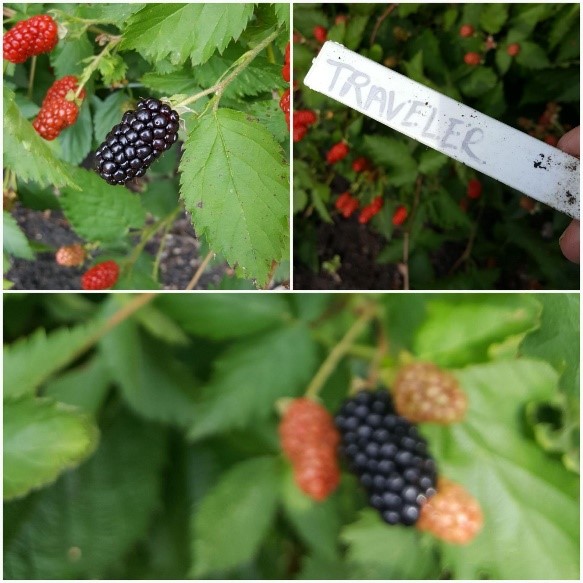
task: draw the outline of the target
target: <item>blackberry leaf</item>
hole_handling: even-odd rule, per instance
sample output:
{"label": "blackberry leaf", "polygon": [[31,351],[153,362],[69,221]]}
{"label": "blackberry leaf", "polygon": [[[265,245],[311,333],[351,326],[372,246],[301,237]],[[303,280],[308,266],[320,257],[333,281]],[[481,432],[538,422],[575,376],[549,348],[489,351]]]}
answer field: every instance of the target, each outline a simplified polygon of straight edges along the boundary
{"label": "blackberry leaf", "polygon": [[255,120],[246,114],[227,109],[221,109],[211,115],[206,115],[195,125],[185,145],[181,163],[181,194],[198,232],[206,236],[210,246],[226,258],[243,277],[256,279],[260,286],[266,282],[273,261],[281,260],[287,248],[289,231],[287,217],[289,206],[288,170],[281,147],[276,143],[272,135]]}

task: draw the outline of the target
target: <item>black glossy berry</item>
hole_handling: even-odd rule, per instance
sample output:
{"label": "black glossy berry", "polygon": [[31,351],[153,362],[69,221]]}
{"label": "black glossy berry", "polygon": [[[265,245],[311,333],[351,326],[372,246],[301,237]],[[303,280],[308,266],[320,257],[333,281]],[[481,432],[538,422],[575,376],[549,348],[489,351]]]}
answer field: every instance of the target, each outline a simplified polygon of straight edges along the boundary
{"label": "black glossy berry", "polygon": [[421,506],[436,492],[437,470],[435,462],[428,452],[426,442],[415,426],[395,412],[390,394],[386,389],[373,392],[361,391],[343,403],[336,417],[335,421],[342,438],[340,449],[350,468],[358,477],[360,483],[367,491],[370,505],[380,513],[382,519],[389,524],[414,525],[419,518]]}
{"label": "black glossy berry", "polygon": [[177,140],[178,124],[179,118],[178,113],[156,99],[149,98],[138,101],[137,109],[125,112],[120,123],[114,126],[96,152],[96,165],[98,173],[107,181],[113,184],[123,184],[135,177],[143,176],[150,164],[164,151],[170,148]]}

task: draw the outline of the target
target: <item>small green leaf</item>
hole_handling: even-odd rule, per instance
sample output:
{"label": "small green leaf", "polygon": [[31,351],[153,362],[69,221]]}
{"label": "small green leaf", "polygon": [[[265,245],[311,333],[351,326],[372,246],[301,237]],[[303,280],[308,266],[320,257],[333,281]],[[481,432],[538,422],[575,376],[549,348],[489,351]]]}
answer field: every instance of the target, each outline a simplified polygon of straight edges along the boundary
{"label": "small green leaf", "polygon": [[499,32],[508,19],[508,4],[486,4],[480,14],[480,26],[487,32],[491,34],[495,34]]}
{"label": "small green leaf", "polygon": [[31,335],[4,347],[4,400],[11,400],[33,395],[37,387],[47,380],[50,376],[74,360],[79,354],[79,347],[92,336],[101,324],[97,322],[91,322],[74,328],[59,328],[47,334],[44,329],[39,329]]}
{"label": "small green leaf", "polygon": [[83,185],[83,190],[79,192],[68,188],[64,189],[60,200],[64,212],[74,230],[82,237],[90,241],[112,241],[123,237],[131,227],[139,228],[143,226],[145,218],[145,212],[138,197],[124,188],[107,184],[97,173],[78,168],[74,172],[74,176],[78,183]]}
{"label": "small green leaf", "polygon": [[316,364],[317,348],[310,336],[309,328],[304,323],[298,323],[235,346],[224,354],[217,362],[215,371],[208,385],[204,387],[201,400],[198,407],[196,417],[189,434],[190,438],[197,439],[228,430],[244,427],[273,413],[275,402],[282,397],[299,395],[308,381]]}
{"label": "small green leaf", "polygon": [[78,189],[68,166],[56,157],[46,141],[37,134],[31,123],[23,117],[14,101],[14,93],[4,87],[4,164],[8,169],[13,170],[20,180],[27,182],[34,181],[43,186],[67,186]]}
{"label": "small green leaf", "polygon": [[253,13],[254,4],[149,4],[130,18],[120,48],[126,49],[135,49],[152,63],[169,57],[171,63],[180,64],[190,59],[193,66],[205,63],[217,50],[220,54],[232,40],[236,40],[244,30]]}
{"label": "small green leaf", "polygon": [[485,92],[495,87],[498,79],[495,73],[491,68],[485,67],[480,67],[475,69],[468,75],[460,80],[459,85],[460,90],[466,95],[472,97],[479,97]]}
{"label": "small green leaf", "polygon": [[444,154],[431,149],[422,151],[419,162],[419,172],[425,174],[434,174],[449,162],[449,157]]}
{"label": "small green leaf", "polygon": [[120,82],[126,78],[128,66],[121,56],[116,54],[117,55],[110,55],[106,58],[104,58],[99,61],[98,70],[102,77],[103,84],[109,86]]}
{"label": "small green leaf", "polygon": [[420,545],[420,534],[414,529],[401,526],[389,526],[381,520],[378,514],[370,509],[363,511],[356,522],[344,528],[341,535],[342,541],[349,546],[347,561],[351,571],[352,578],[359,579],[381,579],[385,580],[404,579],[428,579],[435,570],[436,566],[436,560],[431,547]]}
{"label": "small green leaf", "polygon": [[247,278],[256,279],[261,286],[266,282],[273,261],[281,261],[287,243],[289,203],[288,168],[281,148],[266,129],[254,119],[242,113],[226,109],[202,117],[191,132],[185,145],[180,167],[181,173],[181,194],[192,217],[195,229],[206,237],[211,248],[223,255],[231,265],[236,265],[238,273]]}
{"label": "small green leaf", "polygon": [[223,572],[243,564],[252,559],[264,538],[274,517],[279,496],[280,464],[277,459],[270,457],[262,457],[247,460],[236,465],[222,476],[217,484],[207,495],[192,516],[193,537],[192,546],[194,561],[192,577],[200,578],[216,572]]}
{"label": "small green leaf", "polygon": [[510,336],[527,332],[538,326],[541,309],[540,303],[530,295],[476,295],[456,296],[457,301],[436,300],[427,302],[427,318],[419,330],[414,345],[414,351],[419,358],[431,361],[443,366],[460,366],[472,362],[480,362],[488,359],[488,348],[491,344],[502,341]]}
{"label": "small green leaf", "polygon": [[529,41],[524,41],[520,43],[520,51],[515,60],[521,65],[529,69],[534,69],[534,70],[546,68],[550,66],[550,62],[545,51],[541,46]]}
{"label": "small green leaf", "polygon": [[15,257],[31,260],[33,260],[35,256],[25,235],[12,215],[8,211],[3,211],[3,244],[4,252]]}
{"label": "small green leaf", "polygon": [[62,471],[75,466],[92,453],[97,444],[98,432],[90,418],[77,412],[76,408],[57,403],[44,399],[27,399],[15,402],[4,403],[4,455],[3,459],[4,499],[10,499],[20,497],[55,480]]}
{"label": "small green leaf", "polygon": [[540,358],[550,363],[561,376],[560,385],[567,395],[579,397],[579,372],[580,368],[579,349],[579,294],[537,294],[536,298],[543,306],[540,327],[526,336],[520,346],[520,353],[527,356]]}
{"label": "small green leaf", "polygon": [[161,311],[174,319],[183,329],[192,334],[214,339],[237,338],[281,327],[291,318],[288,305],[282,296],[272,294],[259,296],[252,294],[204,294],[200,295],[178,294],[164,294],[156,297],[155,304]]}
{"label": "small green leaf", "polygon": [[124,411],[118,409],[113,419],[108,415],[103,425],[101,441],[95,455],[76,470],[64,473],[56,484],[38,494],[24,520],[8,525],[14,534],[4,548],[4,576],[11,579],[88,579],[105,577],[118,562],[124,563],[131,548],[146,537],[160,503],[161,472],[164,462],[164,433],[157,427],[138,420]]}
{"label": "small green leaf", "polygon": [[408,144],[400,140],[381,136],[369,135],[364,138],[365,149],[376,164],[381,165],[386,169],[392,185],[397,186],[405,184],[412,184],[416,179],[418,170],[416,162],[410,153]]}

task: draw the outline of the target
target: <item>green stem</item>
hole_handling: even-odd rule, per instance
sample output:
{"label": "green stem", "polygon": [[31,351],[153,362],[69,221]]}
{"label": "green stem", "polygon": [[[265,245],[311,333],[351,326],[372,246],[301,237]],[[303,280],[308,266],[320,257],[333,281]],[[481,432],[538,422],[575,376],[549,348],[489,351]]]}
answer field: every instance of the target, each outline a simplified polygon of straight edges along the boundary
{"label": "green stem", "polygon": [[238,61],[238,65],[235,66],[230,74],[225,76],[212,86],[174,105],[174,107],[178,107],[187,105],[193,103],[202,97],[210,94],[215,93],[213,110],[216,110],[220,99],[225,90],[232,81],[254,60],[261,51],[269,45],[272,41],[276,39],[280,32],[278,28],[276,31],[267,37],[253,49],[242,55]]}
{"label": "green stem", "polygon": [[80,78],[77,90],[75,93],[75,99],[77,99],[84,87],[91,77],[93,73],[97,68],[101,60],[110,53],[112,49],[121,41],[122,37],[120,36],[112,36],[108,43],[100,54],[94,57],[90,64],[85,68]]}
{"label": "green stem", "polygon": [[337,367],[339,361],[343,358],[355,341],[372,319],[376,317],[378,313],[378,306],[375,304],[369,304],[364,307],[360,316],[353,324],[340,341],[331,351],[317,372],[308,386],[305,393],[305,397],[315,399],[330,376]]}
{"label": "green stem", "polygon": [[32,59],[30,72],[28,86],[28,90],[27,95],[30,100],[32,97],[34,83],[36,68],[37,58],[35,55]]}

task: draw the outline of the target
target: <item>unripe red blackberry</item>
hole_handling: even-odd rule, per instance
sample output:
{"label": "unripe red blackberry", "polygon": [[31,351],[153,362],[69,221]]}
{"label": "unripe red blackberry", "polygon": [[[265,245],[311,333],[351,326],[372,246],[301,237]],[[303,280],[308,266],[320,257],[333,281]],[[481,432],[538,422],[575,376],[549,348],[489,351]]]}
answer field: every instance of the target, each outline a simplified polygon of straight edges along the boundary
{"label": "unripe red blackberry", "polygon": [[85,272],[81,278],[82,290],[101,290],[110,288],[115,284],[119,276],[120,269],[118,264],[114,260],[109,260],[95,265]]}
{"label": "unripe red blackberry", "polygon": [[327,153],[326,157],[328,164],[333,164],[345,158],[349,154],[350,150],[348,145],[344,142],[340,142],[333,145]]}
{"label": "unripe red blackberry", "polygon": [[517,56],[520,52],[521,49],[520,44],[516,43],[511,43],[507,48],[507,54],[512,57]]}
{"label": "unripe red blackberry", "polygon": [[469,52],[464,55],[464,62],[468,65],[472,66],[476,66],[480,64],[481,62],[481,57],[479,53],[475,52]]}
{"label": "unripe red blackberry", "polygon": [[52,51],[55,47],[58,41],[58,28],[56,22],[48,15],[37,15],[19,22],[12,28],[5,33],[3,39],[3,55],[6,60],[16,64],[25,62],[28,58],[48,52]]}
{"label": "unripe red blackberry", "polygon": [[74,267],[82,265],[85,261],[86,255],[85,251],[82,245],[77,243],[71,245],[63,246],[58,249],[55,256],[56,263],[63,266],[70,267]]}
{"label": "unripe red blackberry", "polygon": [[292,464],[296,483],[301,490],[315,500],[321,501],[328,497],[337,487],[340,479],[340,473],[336,457],[336,451],[340,438],[331,415],[323,406],[308,398],[300,398],[292,401],[285,410],[283,417],[279,426],[279,432],[282,449]]}
{"label": "unripe red blackberry", "polygon": [[401,226],[406,220],[408,216],[408,209],[403,205],[399,205],[395,210],[392,218],[392,222],[394,226]]}
{"label": "unripe red blackberry", "polygon": [[460,28],[459,32],[460,36],[465,38],[470,37],[474,34],[475,30],[473,26],[468,24],[463,24]]}
{"label": "unripe red blackberry", "polygon": [[327,32],[328,32],[326,28],[322,26],[315,26],[313,29],[313,35],[316,40],[320,43],[324,43],[326,41],[327,37]]}
{"label": "unripe red blackberry", "polygon": [[471,542],[480,531],[484,521],[482,510],[477,500],[473,497],[460,485],[444,478],[440,478],[438,482],[438,489],[437,494],[427,501],[421,510],[421,514],[416,526],[420,531],[430,532],[436,537],[449,543],[462,545]]}
{"label": "unripe red blackberry", "polygon": [[469,199],[476,199],[480,197],[482,192],[482,185],[479,180],[474,178],[475,179],[470,179],[467,185],[467,189],[466,193]]}
{"label": "unripe red blackberry", "polygon": [[405,366],[398,372],[393,388],[393,393],[396,409],[399,414],[413,422],[432,422],[442,424],[449,424],[461,421],[465,416],[468,404],[467,396],[453,375],[431,363],[417,362]]}
{"label": "unripe red blackberry", "polygon": [[361,484],[367,490],[369,504],[379,512],[383,520],[389,524],[414,525],[419,518],[421,506],[435,493],[437,474],[435,461],[428,452],[427,443],[413,424],[396,413],[388,390],[362,391],[345,401],[334,419],[342,437],[341,450],[352,472],[356,474]]}
{"label": "unripe red blackberry", "polygon": [[136,177],[143,176],[148,168],[161,154],[175,143],[178,137],[179,121],[179,114],[167,105],[156,99],[151,98],[140,100],[137,105],[137,109],[124,112],[121,123],[114,126],[96,152],[96,168],[100,176],[110,184],[123,184]]}

